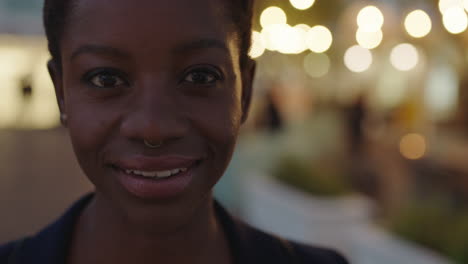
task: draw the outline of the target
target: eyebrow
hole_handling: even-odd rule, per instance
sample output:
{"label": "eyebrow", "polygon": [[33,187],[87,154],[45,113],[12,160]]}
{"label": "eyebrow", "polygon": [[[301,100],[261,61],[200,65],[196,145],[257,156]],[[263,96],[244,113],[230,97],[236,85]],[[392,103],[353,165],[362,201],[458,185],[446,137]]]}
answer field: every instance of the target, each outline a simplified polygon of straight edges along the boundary
{"label": "eyebrow", "polygon": [[118,49],[108,46],[92,44],[81,45],[77,50],[74,51],[70,57],[70,60],[73,60],[80,55],[86,53],[90,53],[108,55],[116,57],[126,58],[130,56],[126,53]]}
{"label": "eyebrow", "polygon": [[[207,49],[214,48],[219,49],[229,54],[229,50],[227,46],[224,42],[217,39],[211,38],[205,38],[203,39],[199,39],[190,42],[184,43],[176,47],[172,51],[172,53],[177,54],[184,54],[196,51],[202,49]],[[86,53],[90,53],[106,55],[123,58],[127,58],[131,56],[122,50],[112,47],[103,45],[91,44],[86,44],[81,46],[74,51],[70,57],[70,60],[73,60],[80,55]]]}

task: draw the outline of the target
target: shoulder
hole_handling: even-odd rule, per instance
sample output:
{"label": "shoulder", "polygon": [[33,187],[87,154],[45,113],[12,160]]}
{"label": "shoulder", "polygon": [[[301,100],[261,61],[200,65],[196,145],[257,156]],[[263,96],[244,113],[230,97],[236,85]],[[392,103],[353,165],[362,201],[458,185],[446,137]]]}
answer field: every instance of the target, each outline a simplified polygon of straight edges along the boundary
{"label": "shoulder", "polygon": [[0,263],[7,263],[8,260],[14,249],[16,244],[18,243],[17,241],[13,241],[6,244],[0,245]]}
{"label": "shoulder", "polygon": [[263,231],[248,225],[244,223],[244,230],[247,235],[244,237],[251,243],[256,246],[254,247],[257,255],[258,253],[261,259],[265,260],[269,259],[269,263],[285,263],[304,264],[309,263],[332,264],[348,264],[349,262],[338,252],[332,249],[295,242],[280,237]]}
{"label": "shoulder", "polygon": [[314,262],[326,264],[348,264],[348,262],[341,254],[336,251],[332,249],[318,247],[302,244],[295,242],[289,242],[296,253],[297,257],[301,260],[301,263],[310,263]]}

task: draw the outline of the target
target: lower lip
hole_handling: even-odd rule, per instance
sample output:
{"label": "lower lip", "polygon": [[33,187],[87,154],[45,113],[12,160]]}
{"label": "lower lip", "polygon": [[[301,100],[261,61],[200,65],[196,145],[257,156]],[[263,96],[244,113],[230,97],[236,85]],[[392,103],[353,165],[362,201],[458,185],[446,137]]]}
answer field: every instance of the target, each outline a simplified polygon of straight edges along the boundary
{"label": "lower lip", "polygon": [[164,199],[176,197],[184,192],[189,186],[192,180],[195,167],[193,166],[186,171],[167,178],[159,179],[146,178],[142,176],[132,175],[128,174],[121,170],[115,169],[119,183],[130,193],[135,196],[144,199]]}

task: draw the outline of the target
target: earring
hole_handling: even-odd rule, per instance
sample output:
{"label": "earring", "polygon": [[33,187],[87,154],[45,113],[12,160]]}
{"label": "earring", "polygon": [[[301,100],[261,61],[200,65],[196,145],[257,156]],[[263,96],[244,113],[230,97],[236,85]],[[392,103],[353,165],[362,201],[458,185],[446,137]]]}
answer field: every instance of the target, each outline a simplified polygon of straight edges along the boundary
{"label": "earring", "polygon": [[60,120],[63,125],[66,125],[68,120],[68,116],[66,114],[62,113],[60,115]]}

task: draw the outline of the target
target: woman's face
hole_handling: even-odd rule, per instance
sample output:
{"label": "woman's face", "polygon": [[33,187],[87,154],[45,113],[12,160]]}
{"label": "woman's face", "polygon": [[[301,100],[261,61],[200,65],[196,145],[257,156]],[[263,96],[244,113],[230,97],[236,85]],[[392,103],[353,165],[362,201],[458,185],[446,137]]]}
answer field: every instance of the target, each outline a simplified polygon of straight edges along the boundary
{"label": "woman's face", "polygon": [[[81,167],[96,187],[97,193],[130,217],[155,218],[170,221],[187,216],[209,199],[211,189],[223,173],[230,160],[241,124],[248,110],[253,66],[240,69],[238,42],[229,25],[230,17],[223,6],[226,0],[176,0],[166,1],[144,0],[139,1],[119,0],[78,0],[70,15],[61,42],[62,72],[52,69],[58,99],[62,112],[68,116],[67,124],[74,148]],[[150,148],[144,144],[144,140],[157,144],[162,143],[160,147]]]}

